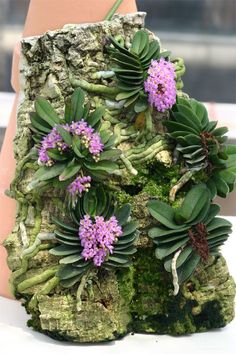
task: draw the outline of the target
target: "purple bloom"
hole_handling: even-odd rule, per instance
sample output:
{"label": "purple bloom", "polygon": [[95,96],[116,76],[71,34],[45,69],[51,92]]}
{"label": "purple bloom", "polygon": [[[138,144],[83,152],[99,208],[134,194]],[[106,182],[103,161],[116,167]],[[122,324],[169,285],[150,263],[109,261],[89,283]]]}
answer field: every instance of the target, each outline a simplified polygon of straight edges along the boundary
{"label": "purple bloom", "polygon": [[84,177],[78,176],[68,187],[68,191],[72,196],[76,196],[77,194],[81,195],[85,190],[86,193],[90,187],[91,177],[89,176],[82,176]]}
{"label": "purple bloom", "polygon": [[41,146],[39,150],[39,160],[40,162],[50,166],[52,163],[53,165],[53,161],[48,155],[46,150],[56,148],[61,152],[65,151],[68,147],[68,146],[63,140],[59,133],[57,131],[55,126],[50,133],[42,139]]}
{"label": "purple bloom", "polygon": [[101,139],[98,133],[94,133],[92,136],[92,137],[89,144],[89,149],[90,153],[91,153],[96,156],[100,154],[103,150],[104,145],[102,144]]}
{"label": "purple bloom", "polygon": [[[69,124],[60,125],[73,136],[77,136],[81,140],[81,144],[86,148],[87,148],[92,155],[96,162],[97,160],[98,162],[100,153],[103,151],[104,146],[98,133],[94,132],[94,129],[90,126],[89,126],[87,122],[82,119],[78,122],[72,122],[69,126]],[[54,162],[48,155],[47,150],[50,149],[56,148],[62,153],[68,149],[69,147],[63,140],[61,136],[57,131],[55,126],[50,133],[42,139],[40,150],[39,148],[39,161],[49,166],[51,166]]]}
{"label": "purple bloom", "polygon": [[148,100],[151,105],[156,107],[159,112],[163,112],[168,109],[169,109],[175,104],[176,100],[176,96],[175,69],[173,63],[166,61],[163,57],[159,61],[155,60],[152,60],[151,64],[148,70],[149,75],[147,79],[144,83],[144,88],[147,93],[148,91]]}
{"label": "purple bloom", "polygon": [[95,266],[99,267],[105,260],[107,256],[111,253],[113,253],[114,243],[116,240],[116,238],[122,235],[122,228],[118,224],[117,220],[113,215],[109,220],[105,221],[103,216],[95,216],[95,222],[93,223],[91,218],[88,214],[80,221],[80,225],[78,234],[80,238],[81,242],[81,246],[83,247],[82,256],[86,259],[84,260],[92,259]]}

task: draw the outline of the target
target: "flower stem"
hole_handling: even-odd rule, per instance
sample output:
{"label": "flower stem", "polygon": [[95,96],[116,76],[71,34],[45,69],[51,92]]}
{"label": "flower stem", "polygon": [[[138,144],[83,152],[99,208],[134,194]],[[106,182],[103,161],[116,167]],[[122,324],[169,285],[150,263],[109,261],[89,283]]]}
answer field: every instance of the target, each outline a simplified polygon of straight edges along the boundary
{"label": "flower stem", "polygon": [[121,4],[123,0],[116,0],[116,1],[105,17],[104,20],[109,21],[111,21],[112,18],[115,13]]}

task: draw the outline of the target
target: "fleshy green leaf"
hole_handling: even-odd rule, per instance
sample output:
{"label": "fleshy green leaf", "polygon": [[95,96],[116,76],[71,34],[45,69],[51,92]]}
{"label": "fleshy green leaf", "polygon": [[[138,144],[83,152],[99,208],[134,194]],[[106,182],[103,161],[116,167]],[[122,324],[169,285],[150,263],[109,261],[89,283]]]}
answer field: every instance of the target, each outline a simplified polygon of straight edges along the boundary
{"label": "fleshy green leaf", "polygon": [[35,101],[35,109],[38,115],[52,127],[56,126],[55,125],[60,123],[60,119],[55,111],[49,102],[45,99],[40,97]]}

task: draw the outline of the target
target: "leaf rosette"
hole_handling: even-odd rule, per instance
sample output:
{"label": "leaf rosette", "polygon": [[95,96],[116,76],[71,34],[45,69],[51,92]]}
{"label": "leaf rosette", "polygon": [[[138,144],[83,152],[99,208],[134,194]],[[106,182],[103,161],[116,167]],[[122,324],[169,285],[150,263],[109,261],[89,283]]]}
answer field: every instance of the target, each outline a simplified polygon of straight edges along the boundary
{"label": "leaf rosette", "polygon": [[[232,230],[230,222],[222,218],[216,217],[220,209],[218,205],[211,204],[211,197],[210,192],[205,184],[198,184],[189,191],[186,196],[180,208],[174,209],[169,205],[158,200],[152,200],[148,202],[148,208],[150,213],[159,224],[149,230],[149,235],[157,246],[155,253],[158,259],[163,260],[166,271],[173,273],[173,267],[176,269],[179,283],[186,281],[193,273],[200,261],[207,262],[209,255],[216,256],[219,254],[219,247],[224,244]],[[175,256],[178,255],[177,260]]]}
{"label": "leaf rosette", "polygon": [[[33,180],[30,184],[29,189],[31,189],[53,180],[53,186],[65,186],[70,184],[77,176],[91,176],[92,180],[98,181],[102,180],[115,171],[119,167],[115,162],[119,157],[122,152],[114,147],[115,136],[105,127],[101,124],[104,111],[102,107],[97,109],[91,113],[89,104],[85,104],[85,94],[79,87],[74,92],[70,100],[66,102],[64,117],[65,118],[61,119],[47,100],[43,98],[38,98],[35,103],[35,111],[31,116],[31,124],[30,128],[33,134],[32,136],[38,150],[40,167],[35,174]],[[62,180],[65,183],[61,184]]]}
{"label": "leaf rosette", "polygon": [[[75,209],[70,209],[70,216],[73,223],[73,227],[55,218],[53,220],[57,227],[55,234],[58,245],[50,250],[50,253],[60,257],[60,268],[57,274],[63,287],[70,287],[77,283],[85,273],[92,269],[99,269],[104,268],[108,270],[119,268],[125,268],[131,265],[131,257],[136,251],[134,244],[139,234],[137,230],[138,225],[136,221],[130,220],[131,208],[129,204],[125,204],[120,208],[114,208],[114,202],[110,194],[106,192],[101,186],[99,189],[92,189],[81,198],[78,201]],[[105,239],[107,230],[107,226],[112,222],[112,232],[116,229],[120,233],[108,246],[103,244],[101,240]],[[101,250],[104,251],[104,248],[106,254],[98,264],[94,261]],[[89,248],[89,254],[84,252],[87,246],[83,241],[85,236]],[[97,234],[100,240],[92,244]],[[89,221],[88,227],[84,228],[86,221]],[[91,229],[95,227],[95,232],[91,233]],[[81,235],[83,230],[86,234]],[[96,223],[98,219],[101,224]],[[93,254],[90,251],[95,250]]]}
{"label": "leaf rosette", "polygon": [[209,121],[207,111],[203,104],[193,99],[187,99],[178,97],[178,100],[171,112],[171,120],[163,122],[168,130],[168,135],[176,141],[176,150],[182,158],[187,169],[194,172],[195,171],[204,170],[208,179],[207,184],[212,194],[212,198],[217,194],[224,198],[233,188],[236,178],[236,146],[226,146],[227,138],[226,134],[228,130],[226,127],[216,128],[218,122],[214,121]]}
{"label": "leaf rosette", "polygon": [[124,107],[134,106],[134,110],[138,113],[146,110],[148,106],[148,102],[147,95],[144,91],[144,82],[147,77],[147,72],[152,60],[157,60],[161,58],[169,58],[171,52],[161,52],[159,43],[156,39],[150,40],[147,31],[141,29],[135,33],[129,49],[126,48],[115,39],[112,37],[109,38],[112,45],[110,45],[109,50],[112,60],[117,66],[113,68],[118,82],[117,86],[120,92],[116,97],[117,100],[125,100]]}

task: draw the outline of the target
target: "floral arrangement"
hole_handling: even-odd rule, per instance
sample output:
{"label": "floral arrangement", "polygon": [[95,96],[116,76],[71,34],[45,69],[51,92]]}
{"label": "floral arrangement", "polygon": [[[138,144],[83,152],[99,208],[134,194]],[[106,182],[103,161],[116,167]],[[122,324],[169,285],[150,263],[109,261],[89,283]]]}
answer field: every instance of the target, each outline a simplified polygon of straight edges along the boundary
{"label": "floral arrangement", "polygon": [[[11,283],[16,295],[45,281],[44,285],[36,289],[28,302],[27,308],[35,314],[40,297],[54,292],[73,295],[76,287],[77,314],[83,311],[83,293],[96,285],[100,292],[99,279],[110,276],[119,277],[127,275],[126,281],[133,281],[133,270],[140,258],[155,257],[152,264],[161,264],[166,281],[173,288],[169,295],[177,299],[183,288],[199,268],[220,257],[220,248],[232,232],[231,225],[227,220],[217,217],[220,207],[212,202],[215,196],[225,197],[233,190],[236,179],[236,146],[227,144],[227,127],[217,128],[217,122],[210,121],[204,105],[184,93],[182,78],[185,68],[182,58],[173,58],[170,52],[162,50],[158,39],[145,29],[135,29],[129,37],[130,43],[124,35],[106,35],[102,48],[104,65],[100,69],[92,61],[84,71],[86,78],[69,73],[68,78],[70,84],[63,99],[65,104],[56,105],[53,98],[36,97],[30,116],[31,149],[27,157],[22,161],[20,177],[27,165],[32,173],[23,196],[16,178],[10,188],[20,201],[25,198],[32,199],[39,206],[41,198],[47,197],[53,205],[53,215],[48,215],[50,222],[50,232],[39,232],[42,221],[35,225],[33,241],[24,248],[21,256],[22,266],[13,272]],[[29,261],[42,249],[54,263],[40,275],[21,280]],[[21,231],[24,235],[24,219],[21,224]],[[52,203],[57,198],[57,205]]]}

